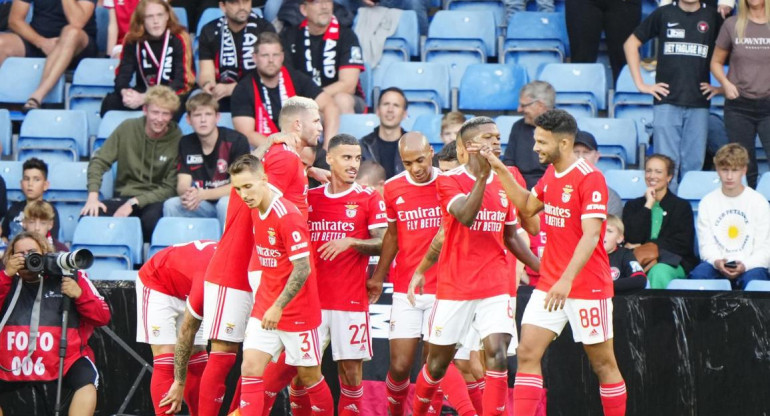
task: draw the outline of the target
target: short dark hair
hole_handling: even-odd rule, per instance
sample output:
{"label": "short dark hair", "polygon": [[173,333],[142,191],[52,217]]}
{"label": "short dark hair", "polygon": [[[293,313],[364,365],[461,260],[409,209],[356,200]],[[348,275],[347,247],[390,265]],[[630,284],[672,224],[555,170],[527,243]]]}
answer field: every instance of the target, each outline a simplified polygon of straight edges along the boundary
{"label": "short dark hair", "polygon": [[378,108],[381,103],[382,99],[385,95],[386,93],[390,92],[394,92],[398,94],[403,98],[404,102],[404,109],[408,109],[408,100],[403,90],[397,87],[389,87],[383,90],[382,90],[378,98],[378,102],[377,104]]}
{"label": "short dark hair", "polygon": [[277,44],[283,46],[280,38],[277,33],[271,32],[260,32],[254,47],[254,53],[256,54],[260,45],[267,44]]}
{"label": "short dark hair", "polygon": [[360,146],[358,139],[351,135],[342,133],[336,135],[330,139],[327,151],[331,151],[335,147],[342,145],[349,145]]}
{"label": "short dark hair", "polygon": [[22,172],[27,170],[34,169],[40,170],[43,174],[44,178],[47,179],[48,171],[48,165],[42,160],[35,157],[28,159],[23,163],[22,168]]}
{"label": "short dark hair", "polygon": [[647,157],[645,163],[645,167],[648,162],[653,159],[657,159],[663,162],[666,166],[666,171],[668,176],[673,176],[675,169],[675,161],[670,157],[666,155],[658,153],[656,153]]}
{"label": "short dark hair", "polygon": [[534,122],[536,127],[538,127],[555,134],[568,134],[574,138],[576,135],[578,130],[576,121],[574,117],[566,111],[559,109],[553,109],[547,111],[536,118]]}
{"label": "short dark hair", "polygon": [[454,161],[458,160],[457,153],[457,145],[455,140],[446,144],[437,155],[437,159],[440,161]]}
{"label": "short dark hair", "polygon": [[253,173],[264,173],[264,168],[260,160],[255,156],[251,154],[244,154],[236,159],[230,166],[228,171],[230,175],[235,175],[245,171],[249,171]]}
{"label": "short dark hair", "polygon": [[372,160],[366,160],[361,163],[358,172],[358,179],[364,178],[368,178],[370,183],[376,183],[386,180],[386,173],[383,166]]}
{"label": "short dark hair", "polygon": [[494,120],[489,117],[479,116],[480,117],[475,117],[468,120],[463,123],[458,134],[463,141],[463,143],[467,143],[470,137],[465,137],[470,135],[469,132],[473,131],[479,127],[483,125],[490,124],[495,124]]}

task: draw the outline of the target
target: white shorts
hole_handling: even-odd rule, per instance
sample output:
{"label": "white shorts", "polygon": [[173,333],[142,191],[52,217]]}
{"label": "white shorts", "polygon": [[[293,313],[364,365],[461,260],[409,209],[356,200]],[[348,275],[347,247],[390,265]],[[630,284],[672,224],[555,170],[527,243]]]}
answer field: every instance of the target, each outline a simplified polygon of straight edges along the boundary
{"label": "white shorts", "polygon": [[252,308],[254,298],[252,292],[225,287],[209,282],[204,282],[204,301],[203,332],[208,339],[239,343],[243,342],[246,328]]}
{"label": "white shorts", "polygon": [[390,321],[389,339],[410,339],[423,337],[427,341],[429,320],[435,301],[435,295],[416,295],[416,305],[412,306],[404,293],[394,293],[392,296],[392,303]]}
{"label": "white shorts", "polygon": [[261,327],[261,320],[251,317],[248,321],[243,344],[243,350],[254,349],[272,355],[272,360],[276,361],[282,351],[286,351],[286,363],[291,366],[298,367],[311,367],[320,365],[321,359],[320,343],[317,329],[298,332],[290,332],[278,330],[266,330]]}
{"label": "white shorts", "polygon": [[330,310],[322,310],[322,323],[318,330],[323,351],[331,342],[334,361],[345,360],[370,360],[372,356],[372,346],[371,342],[369,316],[368,312],[361,312]]}
{"label": "white shorts", "polygon": [[[155,345],[175,345],[177,341],[177,332],[183,322],[186,305],[185,301],[149,288],[144,285],[139,277],[135,284],[137,304],[137,342]],[[194,341],[195,345],[206,345],[207,341],[202,330],[199,329]]]}
{"label": "white shorts", "polygon": [[450,345],[457,344],[462,347],[469,342],[468,335],[471,330],[476,330],[481,341],[491,334],[503,333],[512,335],[516,333],[515,322],[515,303],[512,307],[510,300],[513,299],[508,295],[500,295],[492,297],[475,300],[462,301],[438,299],[431,318],[429,342],[436,345]]}
{"label": "white shorts", "polygon": [[613,322],[612,318],[613,308],[612,298],[593,300],[567,298],[563,309],[550,312],[544,307],[546,292],[539,290],[534,290],[526,307],[522,320],[522,325],[527,324],[547,329],[559,335],[568,321],[573,332],[574,341],[588,345],[600,343],[613,338]]}
{"label": "white shorts", "polygon": [[[470,353],[473,351],[479,351],[484,349],[481,337],[478,332],[474,330],[470,330],[466,336],[465,341],[462,342],[463,346],[456,351],[455,359],[466,360],[470,359]],[[512,334],[507,353],[508,356],[515,356],[518,345],[518,340],[517,331],[514,330]],[[514,312],[516,309],[516,297],[510,297],[510,306]]]}

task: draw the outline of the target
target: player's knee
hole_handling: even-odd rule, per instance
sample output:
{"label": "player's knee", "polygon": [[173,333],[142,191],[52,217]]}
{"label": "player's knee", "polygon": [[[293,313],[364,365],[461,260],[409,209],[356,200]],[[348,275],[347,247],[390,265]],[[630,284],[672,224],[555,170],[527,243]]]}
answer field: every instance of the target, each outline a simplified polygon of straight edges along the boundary
{"label": "player's knee", "polygon": [[248,359],[244,357],[241,367],[241,372],[242,376],[248,376],[253,377],[259,375],[259,366],[256,360]]}
{"label": "player's knee", "polygon": [[523,364],[538,363],[542,357],[542,353],[539,349],[535,348],[531,345],[526,343],[520,343],[517,348],[516,352],[518,363]]}
{"label": "player's knee", "polygon": [[496,348],[495,350],[486,352],[486,358],[487,368],[496,371],[501,371],[507,369],[507,353],[506,349]]}
{"label": "player's knee", "polygon": [[618,371],[617,364],[613,354],[604,354],[599,356],[590,357],[591,365],[593,370],[598,377],[602,379],[608,376],[612,375]]}
{"label": "player's knee", "polygon": [[407,357],[403,355],[397,355],[391,357],[390,363],[390,367],[389,371],[392,377],[398,381],[402,380],[408,376],[412,366],[411,357]]}
{"label": "player's knee", "polygon": [[322,377],[321,372],[319,367],[306,368],[298,367],[297,378],[302,385],[307,387],[312,386],[316,384],[320,381]]}

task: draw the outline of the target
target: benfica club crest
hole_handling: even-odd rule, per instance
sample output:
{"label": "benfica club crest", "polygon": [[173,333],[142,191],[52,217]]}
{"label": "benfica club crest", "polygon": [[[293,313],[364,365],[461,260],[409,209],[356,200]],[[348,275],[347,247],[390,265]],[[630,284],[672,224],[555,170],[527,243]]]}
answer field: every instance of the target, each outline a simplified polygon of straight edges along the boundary
{"label": "benfica club crest", "polygon": [[234,330],[234,327],[235,325],[231,323],[226,323],[226,327],[225,332],[228,334],[232,334]]}
{"label": "benfica club crest", "polygon": [[571,197],[571,193],[573,192],[573,189],[571,185],[566,185],[563,189],[562,198],[562,202],[566,203],[570,201]]}
{"label": "benfica club crest", "polygon": [[509,207],[508,206],[508,200],[506,194],[504,190],[500,190],[499,193],[501,205],[505,208]]}
{"label": "benfica club crest", "polygon": [[356,216],[357,212],[358,205],[356,204],[347,204],[346,206],[345,204],[346,210],[346,216],[349,218],[353,218]]}
{"label": "benfica club crest", "polygon": [[267,229],[268,236],[268,240],[271,245],[274,245],[276,242],[276,234],[275,230],[271,227]]}
{"label": "benfica club crest", "polygon": [[152,326],[152,333],[154,337],[158,337],[160,334],[160,327],[158,326]]}

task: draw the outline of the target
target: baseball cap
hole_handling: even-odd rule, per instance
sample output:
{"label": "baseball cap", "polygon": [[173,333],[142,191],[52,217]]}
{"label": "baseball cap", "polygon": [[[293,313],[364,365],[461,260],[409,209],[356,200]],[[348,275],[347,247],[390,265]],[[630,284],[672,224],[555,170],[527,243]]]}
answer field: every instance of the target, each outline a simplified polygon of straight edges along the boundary
{"label": "baseball cap", "polygon": [[575,144],[581,144],[593,151],[597,150],[598,146],[595,137],[590,133],[586,131],[578,130],[575,139]]}

